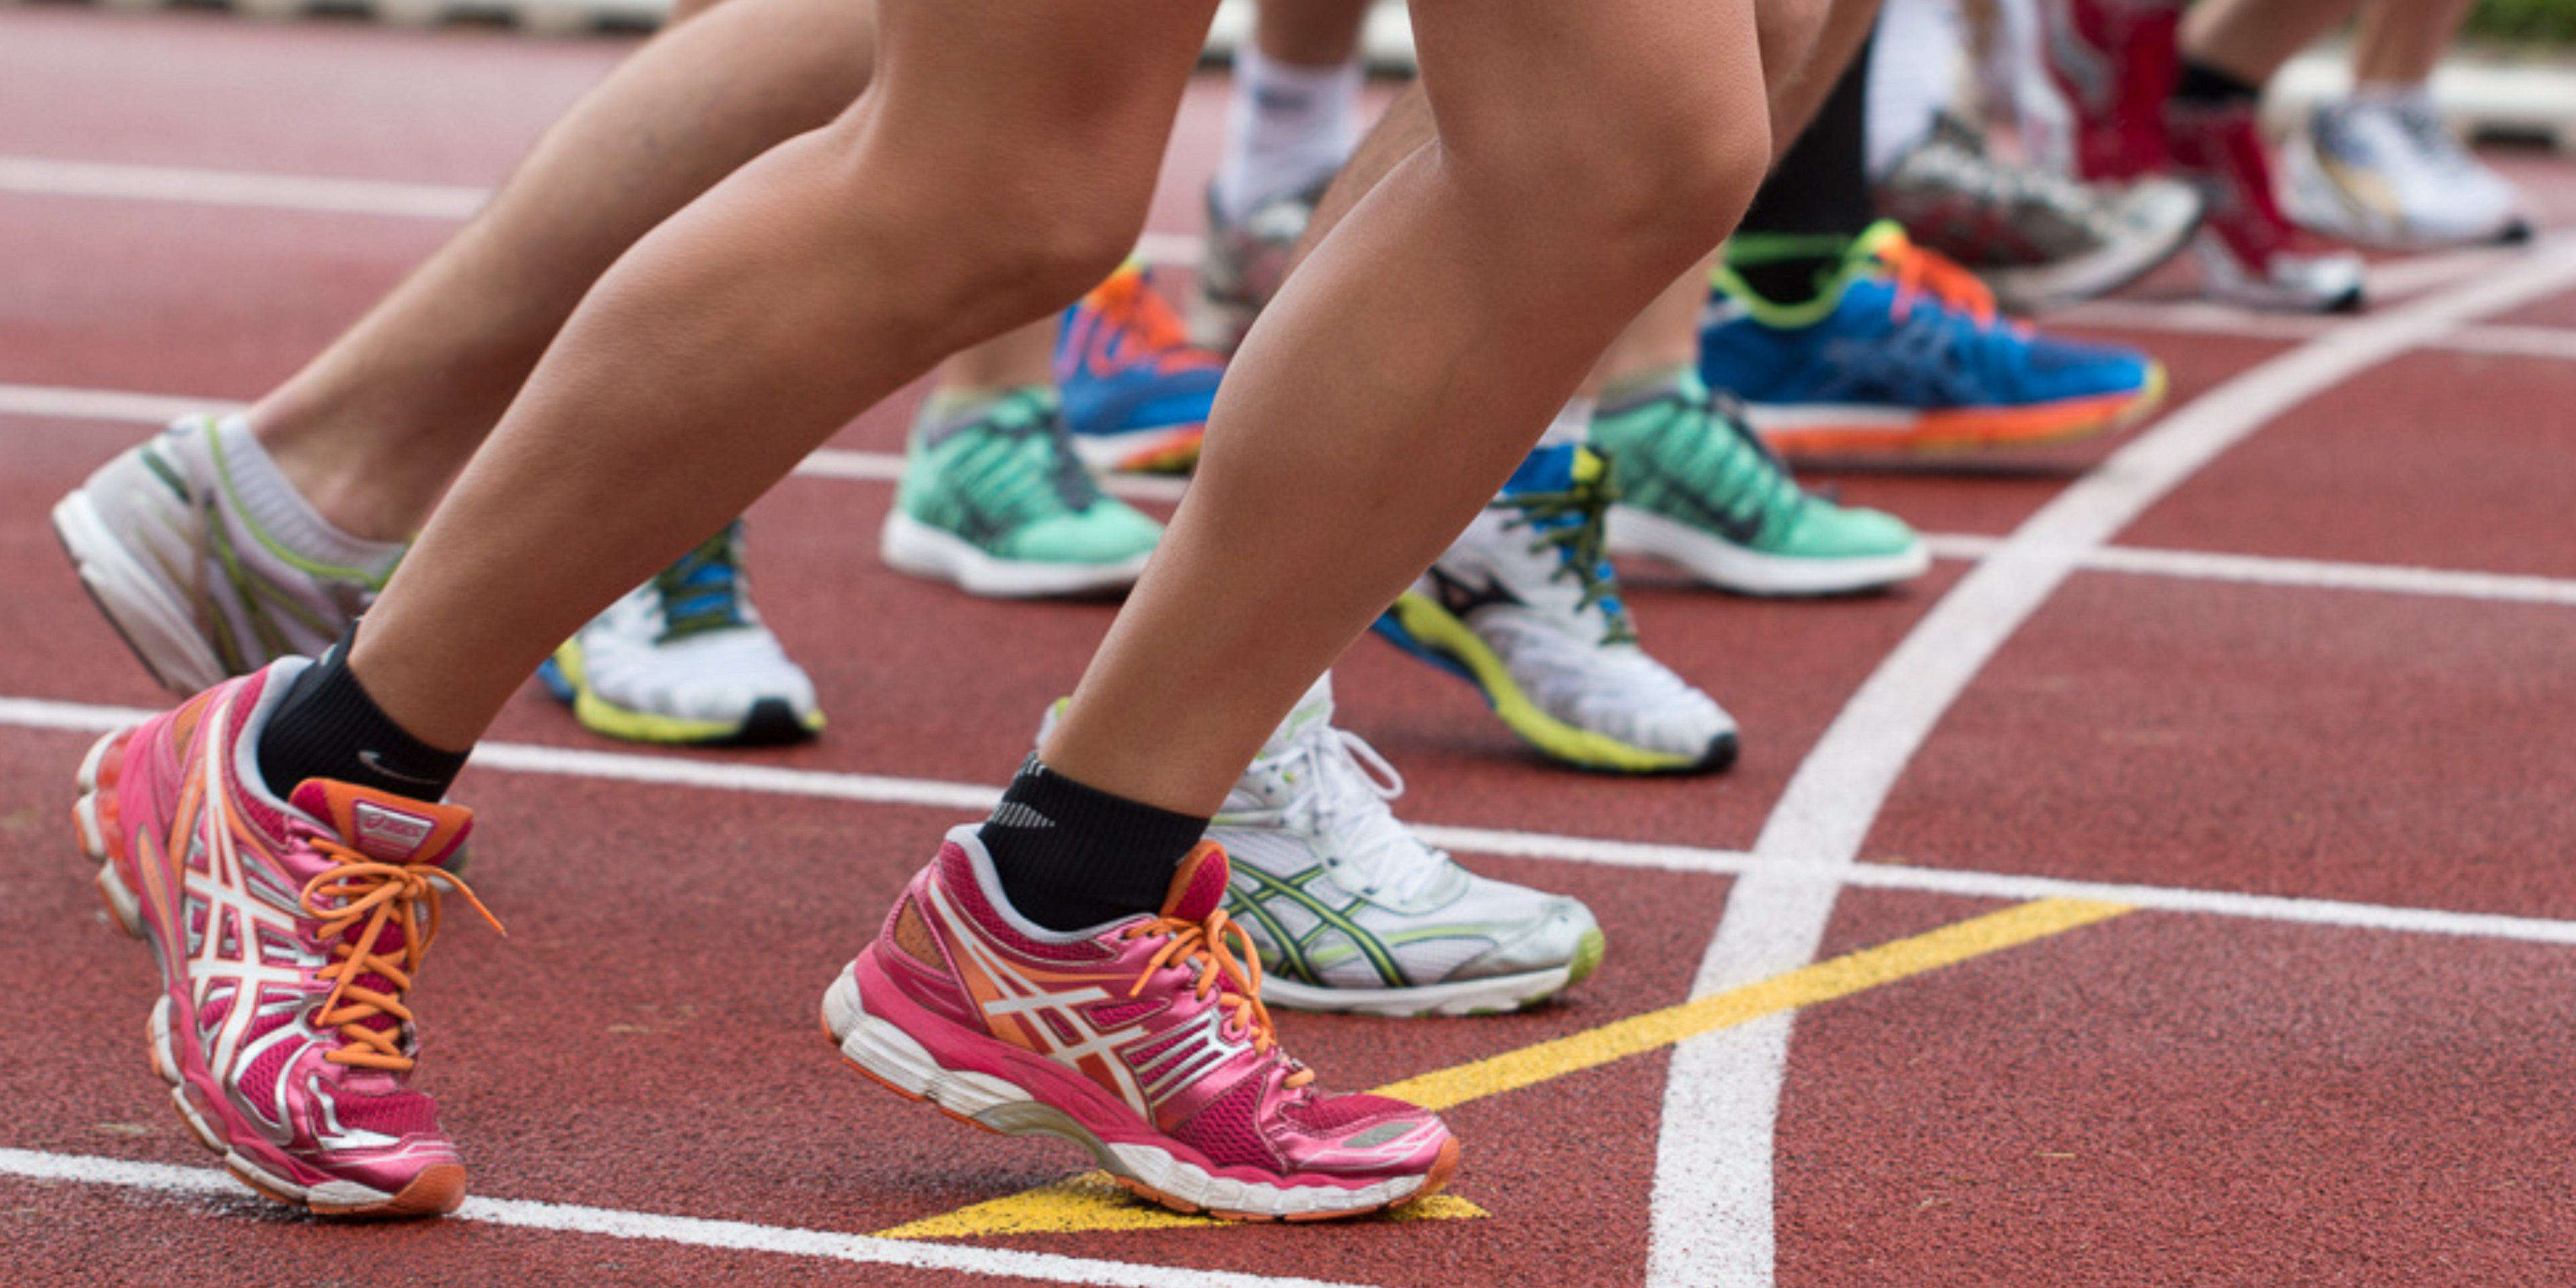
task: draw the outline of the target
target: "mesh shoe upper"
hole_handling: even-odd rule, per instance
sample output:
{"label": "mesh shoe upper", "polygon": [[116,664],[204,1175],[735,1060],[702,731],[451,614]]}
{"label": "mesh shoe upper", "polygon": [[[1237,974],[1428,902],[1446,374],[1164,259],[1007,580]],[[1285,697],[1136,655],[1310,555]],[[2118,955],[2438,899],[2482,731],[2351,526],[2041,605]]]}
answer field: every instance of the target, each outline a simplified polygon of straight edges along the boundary
{"label": "mesh shoe upper", "polygon": [[[960,827],[898,900],[878,938],[853,967],[857,1008],[827,1000],[827,1021],[840,1033],[867,1019],[890,1027],[945,1074],[932,1091],[946,1107],[959,1095],[997,1102],[976,1121],[1072,1136],[1090,1146],[1112,1170],[1165,1200],[1265,1215],[1333,1211],[1337,1195],[1357,1207],[1385,1206],[1444,1178],[1456,1148],[1437,1116],[1387,1097],[1321,1094],[1312,1072],[1281,1050],[1261,999],[1259,962],[1238,953],[1245,940],[1219,908],[1228,884],[1223,850],[1204,844],[1179,868],[1161,911],[1082,932],[1049,933],[1011,911],[973,827]],[[1047,1108],[1044,1116],[1015,1108],[1020,1096]],[[982,1081],[958,1088],[959,1074]]]}
{"label": "mesh shoe upper", "polygon": [[1641,647],[1605,551],[1603,523],[1613,496],[1607,463],[1586,447],[1560,445],[1534,450],[1498,496],[1379,625],[1380,633],[1475,682],[1510,727],[1549,755],[1592,768],[1659,771],[1719,768],[1733,759],[1735,728],[1719,704],[1648,655]]}
{"label": "mesh shoe upper", "polygon": [[1192,334],[1199,345],[1230,354],[1240,343],[1253,318],[1281,288],[1288,263],[1329,182],[1329,176],[1318,184],[1258,202],[1238,220],[1225,218],[1212,185],[1208,193],[1204,248],[1198,279],[1199,296],[1192,315]]}
{"label": "mesh shoe upper", "polygon": [[1210,838],[1226,848],[1233,866],[1227,910],[1248,931],[1273,977],[1327,987],[1381,989],[1441,984],[1577,967],[1576,979],[1601,952],[1598,925],[1579,901],[1474,875],[1398,822],[1389,805],[1403,791],[1401,778],[1363,739],[1333,726],[1330,680],[1320,681],[1248,768],[1211,825]]}
{"label": "mesh shoe upper", "polygon": [[2200,186],[2208,208],[2194,245],[2211,296],[2257,308],[2297,311],[2330,311],[2357,308],[2363,300],[2363,267],[2357,256],[2324,248],[2289,220],[2278,202],[2273,166],[2250,105],[2211,107],[2177,103],[2168,106],[2165,115],[2176,172]]}
{"label": "mesh shoe upper", "polygon": [[1052,395],[1040,390],[1018,390],[942,415],[926,407],[913,432],[897,505],[912,520],[960,539],[993,558],[1020,564],[1120,564],[1149,552],[1160,535],[1160,525],[1124,503],[1106,496],[1068,444],[1068,432]]}
{"label": "mesh shoe upper", "polygon": [[1076,449],[1084,458],[1100,468],[1167,471],[1184,470],[1193,464],[1225,363],[1219,354],[1191,346],[1181,321],[1154,288],[1147,270],[1132,264],[1119,270],[1065,313],[1054,364],[1064,420]]}
{"label": "mesh shoe upper", "polygon": [[2320,107],[2283,151],[2283,201],[2288,213],[2301,224],[2332,237],[2396,249],[2419,249],[2516,239],[2529,233],[2513,186],[2480,162],[2446,127],[2425,95],[2356,99]]}
{"label": "mesh shoe upper", "polygon": [[790,659],[751,601],[748,577],[743,568],[743,527],[738,520],[611,605],[578,632],[552,659],[548,686],[575,706],[587,726],[612,736],[660,742],[719,741],[744,737],[757,725],[774,740],[805,736],[824,724],[810,676]]}
{"label": "mesh shoe upper", "polygon": [[1881,223],[1853,242],[1835,282],[1811,304],[1784,307],[1763,300],[1733,272],[1723,267],[1701,336],[1701,374],[1710,387],[1729,391],[1750,403],[1776,406],[1810,404],[1895,408],[1917,411],[2010,408],[2141,394],[2158,383],[2152,362],[2134,350],[2042,334],[1998,318],[1990,295],[1963,272],[1912,247],[1894,224]]}
{"label": "mesh shoe upper", "polygon": [[155,1022],[186,1114],[206,1139],[247,1160],[234,1169],[274,1196],[363,1211],[444,1210],[462,1196],[463,1175],[429,1098],[408,1085],[419,1047],[417,1023],[403,1000],[440,925],[440,890],[472,895],[446,869],[472,825],[468,811],[317,779],[280,802],[262,786],[255,761],[255,736],[303,663],[293,659],[210,691],[109,744],[95,789],[107,803],[84,806],[114,828],[108,858],[162,959],[167,990]]}
{"label": "mesh shoe upper", "polygon": [[275,475],[241,418],[182,418],[157,437],[116,456],[55,508],[54,524],[93,597],[163,686],[186,696],[285,656],[317,654],[336,640],[382,589],[404,549],[398,544],[357,541],[333,530]]}
{"label": "mesh shoe upper", "polygon": [[[1604,408],[1591,425],[1591,441],[1613,462],[1619,508],[1647,513],[1749,554],[1813,566],[1868,562],[1872,567],[1853,578],[1836,578],[1828,568],[1799,579],[1774,578],[1717,583],[1749,593],[1781,591],[1843,591],[1881,586],[1920,572],[1925,561],[1921,540],[1903,521],[1877,511],[1837,505],[1802,489],[1776,455],[1755,435],[1732,404],[1715,398],[1694,373],[1684,373],[1668,387],[1640,400]],[[1614,542],[1622,535],[1616,509],[1611,529]]]}

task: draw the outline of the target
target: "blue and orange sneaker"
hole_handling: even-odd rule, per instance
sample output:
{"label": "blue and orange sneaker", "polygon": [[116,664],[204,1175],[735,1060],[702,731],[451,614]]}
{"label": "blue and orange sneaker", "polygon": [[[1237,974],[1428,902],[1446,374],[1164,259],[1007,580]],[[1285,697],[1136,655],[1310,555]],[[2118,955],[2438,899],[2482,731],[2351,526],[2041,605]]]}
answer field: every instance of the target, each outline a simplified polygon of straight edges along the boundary
{"label": "blue and orange sneaker", "polygon": [[291,657],[208,690],[174,710],[99,740],[80,768],[75,819],[81,851],[99,865],[95,880],[118,926],[153,946],[162,986],[149,1020],[150,1061],[193,1138],[223,1158],[228,1172],[265,1197],[332,1216],[419,1217],[453,1211],[465,1196],[467,1173],[428,1096],[410,1084],[420,1045],[418,1020],[404,1000],[440,927],[442,890],[483,909],[453,870],[473,820],[469,810],[332,781],[306,780],[281,800],[259,779],[256,739],[308,661]]}
{"label": "blue and orange sneaker", "polygon": [[1094,470],[1183,474],[1195,465],[1210,409],[1226,363],[1218,353],[1192,346],[1179,316],[1152,287],[1150,275],[1141,265],[1129,263],[1077,302],[1065,315],[1054,363],[1063,411],[1077,455]]}
{"label": "blue and orange sneaker", "polygon": [[1941,451],[2025,445],[2091,435],[2134,423],[2161,402],[2167,383],[2162,366],[2134,349],[2048,337],[1997,315],[1992,294],[1969,272],[1911,245],[1898,225],[1883,221],[1850,242],[1835,273],[1811,302],[1787,306],[1761,298],[1734,270],[1768,251],[1730,248],[1702,327],[1700,366],[1707,385],[1742,399],[1749,422],[1774,447],[1801,455],[1906,451]]}

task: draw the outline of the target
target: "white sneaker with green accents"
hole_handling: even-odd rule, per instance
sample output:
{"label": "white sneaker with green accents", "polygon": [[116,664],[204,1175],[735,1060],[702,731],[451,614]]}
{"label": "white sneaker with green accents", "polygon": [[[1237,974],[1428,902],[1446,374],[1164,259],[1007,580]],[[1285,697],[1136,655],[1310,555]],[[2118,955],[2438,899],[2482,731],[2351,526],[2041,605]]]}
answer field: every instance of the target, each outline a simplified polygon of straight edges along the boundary
{"label": "white sneaker with green accents", "polygon": [[53,508],[53,527],[93,600],[157,681],[174,693],[188,697],[288,655],[317,655],[338,639],[384,586],[407,546],[357,539],[329,525],[285,482],[240,415],[182,417],[161,434],[112,458]]}
{"label": "white sneaker with green accents", "polygon": [[[1398,822],[1389,804],[1403,791],[1401,778],[1363,739],[1333,726],[1330,675],[1318,680],[1237,782],[1207,833],[1232,860],[1226,913],[1246,931],[1262,961],[1262,999],[1273,1007],[1398,1017],[1500,1013],[1529,1007],[1582,981],[1598,967],[1607,942],[1593,915],[1579,900],[1478,876]],[[1057,713],[1051,709],[1039,735],[1042,743]]]}

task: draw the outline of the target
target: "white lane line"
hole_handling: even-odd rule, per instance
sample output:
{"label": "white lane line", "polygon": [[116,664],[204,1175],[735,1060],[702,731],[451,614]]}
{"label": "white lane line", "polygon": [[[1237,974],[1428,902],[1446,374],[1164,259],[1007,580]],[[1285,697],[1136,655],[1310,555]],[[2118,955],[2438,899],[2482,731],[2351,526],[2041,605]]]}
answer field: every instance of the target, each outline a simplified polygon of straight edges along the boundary
{"label": "white lane line", "polygon": [[[1069,1284],[1145,1288],[1346,1288],[1328,1281],[1123,1262],[912,1240],[893,1240],[818,1230],[529,1201],[470,1197],[449,1220],[496,1226],[911,1269]],[[0,1174],[44,1182],[86,1184],[193,1197],[240,1197],[243,1203],[274,1211],[222,1172],[96,1157],[0,1148]]]}
{"label": "white lane line", "polygon": [[[362,215],[461,223],[481,210],[490,190],[464,186],[406,183],[0,156],[0,194],[193,204],[323,214]],[[1151,265],[1177,267],[1195,266],[1202,256],[1202,242],[1196,235],[1149,231],[1141,234],[1135,254]]]}
{"label": "white lane line", "polygon": [[[2576,580],[2432,568],[2109,546],[2076,552],[2082,568],[2186,579],[2363,591],[2508,602],[2576,604]],[[89,390],[0,384],[0,416],[161,424],[185,414],[226,412],[236,406],[213,400]],[[888,484],[900,481],[905,461],[900,454],[823,447],[809,455],[794,471],[797,477]],[[1115,474],[1103,478],[1103,489],[1125,499],[1176,503],[1188,488],[1186,478]],[[2006,538],[1961,534],[1927,534],[1926,542],[1937,557],[1968,562],[1982,561],[2004,546]],[[2576,333],[2569,333],[2572,356],[2576,356]]]}
{"label": "white lane line", "polygon": [[0,192],[29,195],[160,202],[340,214],[356,214],[455,222],[469,218],[481,208],[489,193],[482,188],[235,172],[189,168],[96,163],[0,155]]}
{"label": "white lane line", "polygon": [[199,414],[227,414],[244,406],[227,400],[60,387],[0,384],[0,415],[31,418],[94,421],[159,426],[184,416]]}
{"label": "white lane line", "polygon": [[[2576,922],[2227,891],[2098,882],[1895,864],[1859,864],[1835,877],[1846,884],[1891,890],[2019,901],[2060,897],[2124,903],[2160,911],[2382,931],[2576,945]],[[494,742],[478,746],[472,764],[480,770],[892,806],[931,808],[971,814],[989,812],[1000,791],[980,784],[763,766],[677,755],[646,755]],[[1716,848],[1417,822],[1410,825],[1426,842],[1445,849],[1471,854],[1706,876],[1738,876],[1763,862],[1753,854]],[[141,709],[0,696],[0,727],[93,734],[131,725],[154,714]]]}
{"label": "white lane line", "polygon": [[[2357,320],[2255,367],[2170,414],[2043,507],[1943,598],[1861,687],[1794,776],[1755,845],[1755,861],[1737,881],[1693,987],[1699,997],[1805,966],[1813,962],[1839,893],[1891,787],[1935,725],[1997,650],[2095,550],[2207,463],[2297,404],[2399,354],[2444,336],[2471,318],[2505,311],[2576,286],[2576,240],[2550,242],[2489,277]],[[1673,1053],[1662,1112],[1650,1235],[1649,1283],[1659,1288],[1769,1288],[1775,1272],[1774,1145],[1792,1015],[1692,1039]]]}
{"label": "white lane line", "polygon": [[[2082,570],[2296,588],[2346,590],[2470,600],[2576,606],[2576,579],[2490,573],[2400,565],[2383,565],[2122,546],[2105,546],[2072,552]],[[2006,544],[2006,538],[1934,534],[1925,539],[1936,557],[1976,563],[1992,556]]]}

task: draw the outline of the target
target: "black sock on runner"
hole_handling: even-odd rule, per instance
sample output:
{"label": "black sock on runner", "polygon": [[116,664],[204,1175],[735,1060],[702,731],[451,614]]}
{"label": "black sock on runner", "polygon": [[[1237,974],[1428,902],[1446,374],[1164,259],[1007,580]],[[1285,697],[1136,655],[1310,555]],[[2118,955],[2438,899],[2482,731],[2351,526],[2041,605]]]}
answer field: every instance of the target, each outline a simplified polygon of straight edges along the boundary
{"label": "black sock on runner", "polygon": [[2209,66],[2186,58],[2182,62],[2172,94],[2174,102],[2213,107],[2226,107],[2252,104],[2260,98],[2261,87]]}
{"label": "black sock on runner", "polygon": [[298,677],[259,735],[256,754],[261,778],[281,800],[307,779],[329,779],[432,802],[443,798],[471,754],[430,747],[399,726],[377,706],[345,664],[357,629],[354,624],[343,638]]}
{"label": "black sock on runner", "polygon": [[1175,869],[1202,837],[1210,820],[1176,813],[1096,790],[1050,770],[1032,753],[979,833],[992,859],[1006,898],[1023,917],[1053,931],[1075,931],[1162,907]]}
{"label": "black sock on runner", "polygon": [[1776,239],[1816,245],[1818,252],[1729,264],[1759,296],[1774,303],[1793,304],[1813,299],[1841,266],[1843,249],[1879,217],[1866,172],[1867,73],[1876,40],[1867,39],[1843,71],[1815,117],[1763,183],[1736,233],[1750,246]]}

